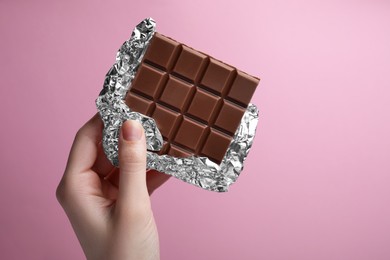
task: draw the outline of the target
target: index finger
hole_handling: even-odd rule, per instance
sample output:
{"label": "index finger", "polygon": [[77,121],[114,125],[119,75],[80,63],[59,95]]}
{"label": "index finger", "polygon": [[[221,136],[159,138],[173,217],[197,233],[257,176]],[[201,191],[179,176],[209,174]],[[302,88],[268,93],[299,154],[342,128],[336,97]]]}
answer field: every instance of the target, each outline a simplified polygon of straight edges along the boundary
{"label": "index finger", "polygon": [[66,173],[68,174],[84,172],[91,169],[96,159],[98,151],[98,144],[102,137],[103,123],[98,113],[97,113],[82,127],[79,130],[76,135],[70,152],[66,169]]}

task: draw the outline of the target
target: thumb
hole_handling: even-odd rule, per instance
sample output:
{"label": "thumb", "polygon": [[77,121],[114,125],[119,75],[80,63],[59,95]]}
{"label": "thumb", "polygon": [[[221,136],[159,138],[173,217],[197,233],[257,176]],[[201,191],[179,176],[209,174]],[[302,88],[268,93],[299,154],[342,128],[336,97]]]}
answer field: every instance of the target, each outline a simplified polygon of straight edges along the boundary
{"label": "thumb", "polygon": [[150,201],[146,184],[146,144],[144,132],[142,125],[136,121],[128,120],[123,123],[119,139],[119,163],[120,167],[119,186],[119,191],[117,203],[117,206],[129,210],[133,207],[145,206],[144,203],[149,204]]}

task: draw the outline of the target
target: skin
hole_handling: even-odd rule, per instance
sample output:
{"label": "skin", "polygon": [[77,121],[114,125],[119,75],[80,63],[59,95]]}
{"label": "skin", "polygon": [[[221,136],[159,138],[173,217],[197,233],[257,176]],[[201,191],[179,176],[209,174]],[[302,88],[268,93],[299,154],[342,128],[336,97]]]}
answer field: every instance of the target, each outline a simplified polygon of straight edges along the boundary
{"label": "skin", "polygon": [[144,132],[142,126],[135,121],[130,120],[123,123],[119,139],[119,153],[120,169],[113,167],[106,157],[101,145],[103,124],[99,116],[95,115],[77,132],[69,156],[65,171],[56,193],[57,198],[67,215],[84,252],[87,258],[92,260],[105,259],[159,259],[159,246],[158,233],[151,206],[150,194],[167,180],[169,176],[153,171],[146,172],[146,148]]}

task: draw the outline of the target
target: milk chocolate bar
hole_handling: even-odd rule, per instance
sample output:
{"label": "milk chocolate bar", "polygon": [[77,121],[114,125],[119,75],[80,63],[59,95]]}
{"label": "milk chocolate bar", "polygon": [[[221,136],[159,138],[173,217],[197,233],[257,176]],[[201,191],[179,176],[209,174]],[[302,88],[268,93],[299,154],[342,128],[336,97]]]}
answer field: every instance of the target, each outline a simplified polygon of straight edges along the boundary
{"label": "milk chocolate bar", "polygon": [[170,38],[156,32],[149,45],[126,97],[126,103],[132,110],[151,117],[155,120],[164,140],[164,145],[158,154],[166,154],[178,157],[187,157],[192,155],[205,156],[216,163],[221,163],[235,132],[259,82],[258,78],[249,75],[208,55],[193,49]]}

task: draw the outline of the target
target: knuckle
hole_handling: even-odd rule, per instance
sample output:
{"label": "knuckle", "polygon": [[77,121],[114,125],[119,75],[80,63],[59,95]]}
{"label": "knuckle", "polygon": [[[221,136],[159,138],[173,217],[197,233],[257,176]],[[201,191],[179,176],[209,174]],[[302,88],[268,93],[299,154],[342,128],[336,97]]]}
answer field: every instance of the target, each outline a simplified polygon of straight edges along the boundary
{"label": "knuckle", "polygon": [[75,140],[76,140],[83,136],[84,132],[84,127],[80,127],[82,128],[78,129],[75,135]]}
{"label": "knuckle", "polygon": [[89,123],[87,123],[82,126],[82,127],[78,129],[75,135],[75,139],[78,139],[84,136],[89,135],[89,129],[92,127],[87,124]]}
{"label": "knuckle", "polygon": [[67,182],[65,178],[62,178],[59,184],[56,189],[56,196],[57,200],[61,205],[65,205],[67,200],[67,190],[68,190],[66,182]]}
{"label": "knuckle", "polygon": [[62,205],[64,201],[65,196],[64,195],[64,188],[62,183],[61,185],[61,181],[60,183],[57,187],[56,192],[56,197],[58,202]]}
{"label": "knuckle", "polygon": [[119,151],[119,158],[121,166],[141,167],[141,166],[145,167],[146,161],[146,151],[144,151],[138,147],[125,147]]}
{"label": "knuckle", "polygon": [[119,166],[122,171],[121,170],[121,174],[135,173],[140,172],[146,171],[146,167],[145,163],[137,162],[125,161],[121,161],[120,159],[119,164]]}

